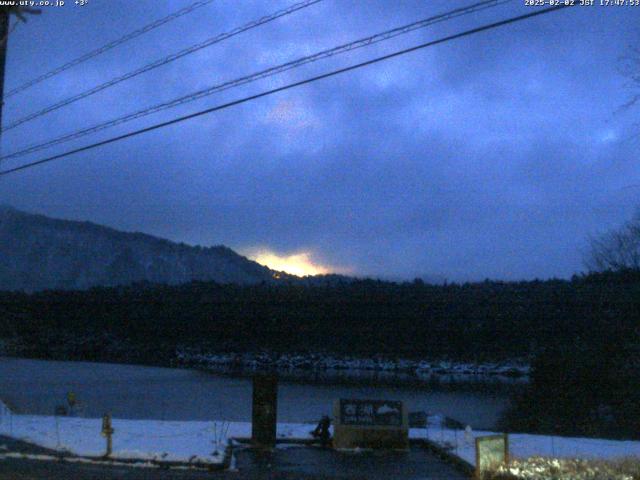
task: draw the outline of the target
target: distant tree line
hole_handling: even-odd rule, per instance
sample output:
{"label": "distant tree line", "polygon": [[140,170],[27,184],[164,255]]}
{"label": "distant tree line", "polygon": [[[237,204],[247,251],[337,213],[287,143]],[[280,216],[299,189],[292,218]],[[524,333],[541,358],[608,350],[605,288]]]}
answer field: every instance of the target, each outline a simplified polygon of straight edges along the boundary
{"label": "distant tree line", "polygon": [[504,427],[511,430],[636,437],[640,434],[640,374],[640,271],[634,270],[594,273],[565,280],[428,285],[418,281],[403,284],[370,280],[342,281],[317,286],[295,284],[246,286],[194,283],[179,286],[143,285],[75,291],[49,291],[32,294],[0,292],[0,338],[19,339],[24,355],[35,357],[138,362],[168,364],[174,359],[176,346],[196,346],[212,352],[254,352],[264,350],[279,352],[314,352],[395,357],[479,361],[530,358],[534,367],[530,386],[516,400],[504,420]]}
{"label": "distant tree line", "polygon": [[478,361],[531,357],[549,348],[590,342],[608,335],[625,338],[637,329],[640,300],[640,274],[632,271],[625,273],[603,273],[574,278],[570,281],[491,282],[439,285],[430,285],[419,282],[401,284],[368,280],[313,286],[292,284],[279,286],[267,285],[246,286],[194,283],[178,286],[142,285],[74,291],[49,291],[32,294],[0,292],[0,336],[24,338],[33,351],[45,356],[69,335],[86,338],[105,336],[136,344],[206,345],[217,351],[254,351],[265,349],[281,352],[302,351],[322,351],[363,355],[376,354],[412,358],[443,358]]}

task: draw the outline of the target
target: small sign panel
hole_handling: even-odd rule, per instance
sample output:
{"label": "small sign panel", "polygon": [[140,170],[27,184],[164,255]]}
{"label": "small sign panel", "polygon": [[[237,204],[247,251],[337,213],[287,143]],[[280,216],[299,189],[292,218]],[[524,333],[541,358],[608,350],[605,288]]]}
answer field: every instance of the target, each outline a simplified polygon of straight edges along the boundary
{"label": "small sign panel", "polygon": [[345,425],[372,426],[394,426],[401,427],[403,423],[402,408],[402,402],[398,401],[366,400],[352,399],[348,400],[340,399],[340,424]]}
{"label": "small sign panel", "polygon": [[492,436],[476,437],[476,474],[479,478],[483,472],[490,471],[508,462],[508,439],[507,435],[490,435]]}

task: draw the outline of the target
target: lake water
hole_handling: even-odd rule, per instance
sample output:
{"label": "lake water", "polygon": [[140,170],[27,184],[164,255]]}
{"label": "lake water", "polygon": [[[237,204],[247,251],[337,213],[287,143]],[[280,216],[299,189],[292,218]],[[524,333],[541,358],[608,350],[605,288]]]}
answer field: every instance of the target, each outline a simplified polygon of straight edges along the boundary
{"label": "lake water", "polygon": [[[250,421],[252,390],[250,378],[234,377],[188,369],[151,367],[134,365],[34,360],[0,357],[0,397],[19,413],[53,414],[56,405],[65,405],[68,391],[73,391],[83,406],[83,415],[97,418],[107,412],[118,418],[181,420],[213,420]],[[284,422],[315,422],[324,414],[331,414],[333,401],[339,398],[375,398],[401,400],[406,403],[410,411],[419,410],[446,415],[478,429],[490,429],[494,426],[501,412],[508,403],[508,393],[492,390],[485,392],[450,386],[412,385],[378,386],[358,384],[320,384],[284,380],[279,383],[278,419]]]}

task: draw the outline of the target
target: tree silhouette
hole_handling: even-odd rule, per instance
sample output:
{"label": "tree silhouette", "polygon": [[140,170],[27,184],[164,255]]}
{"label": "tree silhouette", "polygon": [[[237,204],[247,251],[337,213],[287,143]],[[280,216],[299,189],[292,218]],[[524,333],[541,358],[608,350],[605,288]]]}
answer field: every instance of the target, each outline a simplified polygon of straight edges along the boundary
{"label": "tree silhouette", "polygon": [[591,240],[591,247],[587,263],[587,267],[593,271],[605,271],[610,270],[615,271],[636,270],[640,270],[640,208],[631,220],[618,229],[604,234]]}

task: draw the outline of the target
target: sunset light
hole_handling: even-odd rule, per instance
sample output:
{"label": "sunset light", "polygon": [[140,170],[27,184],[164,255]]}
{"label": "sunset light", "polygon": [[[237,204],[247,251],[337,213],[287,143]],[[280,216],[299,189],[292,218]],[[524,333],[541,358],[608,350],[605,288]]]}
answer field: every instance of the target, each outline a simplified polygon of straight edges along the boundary
{"label": "sunset light", "polygon": [[258,250],[254,255],[248,255],[251,259],[273,270],[280,271],[299,276],[316,275],[336,272],[330,267],[318,264],[312,260],[312,254],[309,252],[300,252],[289,255],[279,255],[271,251],[265,250]]}

